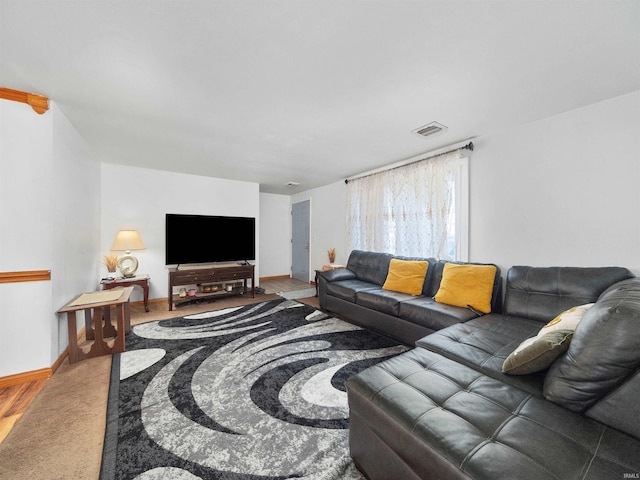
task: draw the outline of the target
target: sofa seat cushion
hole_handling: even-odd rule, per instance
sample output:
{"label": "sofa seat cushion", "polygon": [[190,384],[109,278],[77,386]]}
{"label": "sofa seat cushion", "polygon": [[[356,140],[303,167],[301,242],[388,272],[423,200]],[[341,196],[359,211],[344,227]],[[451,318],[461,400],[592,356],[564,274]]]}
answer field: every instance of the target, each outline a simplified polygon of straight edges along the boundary
{"label": "sofa seat cushion", "polygon": [[415,298],[415,296],[405,293],[387,290],[380,288],[376,289],[371,289],[358,292],[356,299],[357,304],[383,313],[397,317],[399,315],[400,301]]}
{"label": "sofa seat cushion", "polygon": [[490,314],[462,323],[456,324],[427,336],[417,341],[416,346],[440,353],[447,357],[467,365],[495,378],[523,389],[537,396],[542,397],[544,374],[540,372],[524,376],[515,376],[502,373],[502,367],[507,357],[525,340],[536,335],[542,326],[538,321],[499,314]]}
{"label": "sofa seat cushion", "polygon": [[465,322],[478,316],[469,309],[434,302],[433,298],[422,296],[421,297],[413,298],[401,301],[399,307],[399,316],[404,319],[436,331],[458,323]]}
{"label": "sofa seat cushion", "polygon": [[[375,439],[382,439],[418,478],[427,478],[433,472],[449,472],[447,478],[499,480],[505,479],[538,480],[623,478],[625,474],[640,472],[640,442],[611,428],[522,391],[436,353],[417,348],[369,368],[349,379],[347,386],[349,405],[356,431],[364,431],[359,424],[364,423]],[[359,452],[371,439],[351,436],[352,451]],[[356,453],[356,461],[372,479],[383,478],[375,472],[368,472]]]}
{"label": "sofa seat cushion", "polygon": [[379,285],[374,284],[361,280],[354,279],[350,280],[344,280],[335,282],[327,283],[326,288],[327,294],[348,301],[352,303],[356,303],[356,294],[362,291],[374,289],[380,289]]}

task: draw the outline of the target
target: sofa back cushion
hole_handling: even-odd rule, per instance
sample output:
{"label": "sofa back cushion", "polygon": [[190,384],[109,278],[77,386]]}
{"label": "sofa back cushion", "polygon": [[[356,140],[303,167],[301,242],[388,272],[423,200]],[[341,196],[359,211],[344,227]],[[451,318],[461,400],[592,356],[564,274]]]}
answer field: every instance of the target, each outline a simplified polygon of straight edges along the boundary
{"label": "sofa back cushion", "polygon": [[[553,364],[546,375],[544,386],[544,397],[573,411],[581,413],[595,405],[599,400],[618,389],[629,379],[633,378],[640,366],[640,278],[632,278],[618,283],[606,290],[591,309],[586,313],[577,327],[567,353]],[[628,418],[628,410],[607,413]],[[637,402],[637,386],[634,403]]]}
{"label": "sofa back cushion", "polygon": [[554,318],[560,313],[574,306],[595,302],[602,293],[610,286],[617,282],[634,276],[628,269],[619,267],[596,267],[592,268],[574,267],[544,267],[514,266],[509,269],[507,276],[505,299],[503,313],[510,315],[533,319],[545,324]]}
{"label": "sofa back cushion", "polygon": [[346,268],[355,273],[358,280],[361,280],[382,286],[386,279],[388,272],[390,261],[393,256],[387,253],[381,253],[357,250],[353,250],[350,255]]}

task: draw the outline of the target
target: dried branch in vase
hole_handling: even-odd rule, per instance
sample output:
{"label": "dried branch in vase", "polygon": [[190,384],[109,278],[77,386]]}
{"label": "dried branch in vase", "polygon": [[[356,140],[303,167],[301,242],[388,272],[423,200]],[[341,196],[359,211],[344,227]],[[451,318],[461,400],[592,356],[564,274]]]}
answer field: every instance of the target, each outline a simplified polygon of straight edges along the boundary
{"label": "dried branch in vase", "polygon": [[107,268],[108,272],[115,272],[117,267],[118,255],[116,254],[110,254],[108,255],[104,255],[104,264]]}

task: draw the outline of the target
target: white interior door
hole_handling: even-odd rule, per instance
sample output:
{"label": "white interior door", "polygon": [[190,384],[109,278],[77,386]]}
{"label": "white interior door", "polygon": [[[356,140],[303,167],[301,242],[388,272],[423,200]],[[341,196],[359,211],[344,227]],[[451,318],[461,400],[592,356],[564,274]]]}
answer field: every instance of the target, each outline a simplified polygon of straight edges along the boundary
{"label": "white interior door", "polygon": [[309,282],[309,261],[310,239],[310,200],[292,204],[292,278],[306,282]]}

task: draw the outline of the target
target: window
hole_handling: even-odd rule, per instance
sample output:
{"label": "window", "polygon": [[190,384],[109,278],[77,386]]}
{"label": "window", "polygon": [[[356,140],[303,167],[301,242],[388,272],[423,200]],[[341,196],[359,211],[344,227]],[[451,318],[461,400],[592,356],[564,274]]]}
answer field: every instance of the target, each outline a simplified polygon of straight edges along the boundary
{"label": "window", "polygon": [[468,257],[468,157],[463,154],[461,149],[451,153],[441,155],[351,180],[347,183],[347,245],[354,249],[393,253],[397,255],[427,257],[465,261]]}

